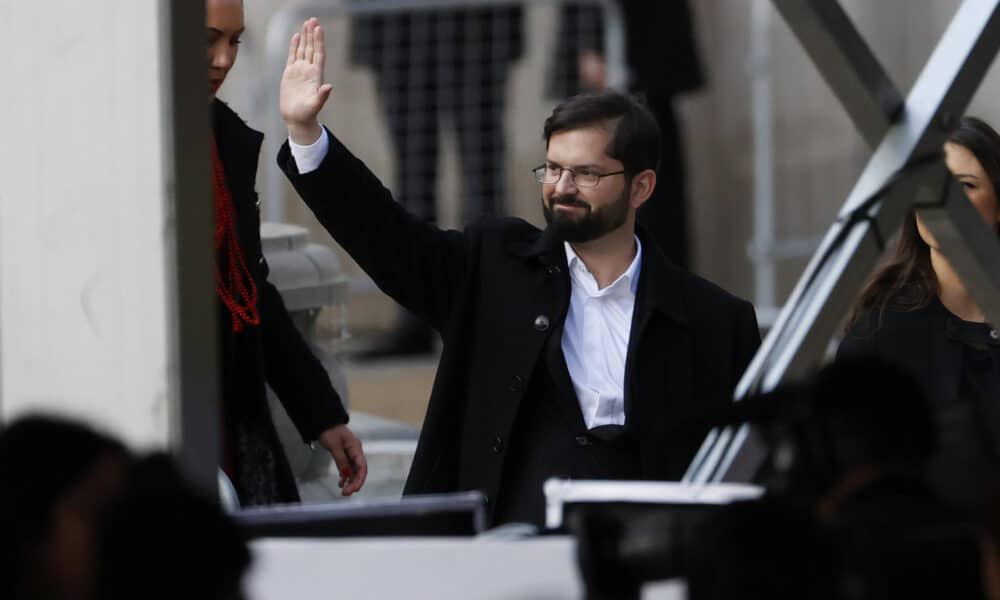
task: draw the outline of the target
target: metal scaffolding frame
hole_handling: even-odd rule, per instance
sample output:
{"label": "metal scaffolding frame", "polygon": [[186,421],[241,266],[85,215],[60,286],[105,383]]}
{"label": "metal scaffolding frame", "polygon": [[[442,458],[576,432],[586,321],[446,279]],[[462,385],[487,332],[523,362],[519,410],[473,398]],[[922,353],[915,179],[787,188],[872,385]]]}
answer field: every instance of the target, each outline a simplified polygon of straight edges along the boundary
{"label": "metal scaffolding frame", "polygon": [[[1000,244],[944,168],[940,150],[948,131],[963,113],[1000,47],[1000,0],[964,0],[904,102],[837,0],[772,0],[862,134],[875,151],[733,394],[737,400],[772,389],[784,380],[801,376],[821,361],[838,326],[867,275],[881,255],[889,234],[896,231],[910,210],[917,207],[989,319],[1000,324]],[[765,458],[766,448],[750,426],[720,428],[710,432],[682,480],[689,483],[751,480]]]}

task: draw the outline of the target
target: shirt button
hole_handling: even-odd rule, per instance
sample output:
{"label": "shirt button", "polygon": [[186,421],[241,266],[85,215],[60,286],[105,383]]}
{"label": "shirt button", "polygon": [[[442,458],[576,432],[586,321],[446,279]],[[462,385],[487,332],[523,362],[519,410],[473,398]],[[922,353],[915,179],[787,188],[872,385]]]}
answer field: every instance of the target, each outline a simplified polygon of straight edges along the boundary
{"label": "shirt button", "polygon": [[524,381],[522,377],[516,374],[511,380],[509,387],[510,391],[517,392],[523,389],[523,385]]}
{"label": "shirt button", "polygon": [[591,440],[585,435],[580,435],[576,437],[576,442],[581,446],[587,446],[591,445]]}
{"label": "shirt button", "polygon": [[535,318],[533,325],[537,331],[542,332],[547,331],[550,325],[550,321],[548,317],[544,315],[540,315]]}
{"label": "shirt button", "polygon": [[500,454],[504,449],[504,445],[502,439],[498,436],[496,436],[492,447],[492,451],[496,454]]}

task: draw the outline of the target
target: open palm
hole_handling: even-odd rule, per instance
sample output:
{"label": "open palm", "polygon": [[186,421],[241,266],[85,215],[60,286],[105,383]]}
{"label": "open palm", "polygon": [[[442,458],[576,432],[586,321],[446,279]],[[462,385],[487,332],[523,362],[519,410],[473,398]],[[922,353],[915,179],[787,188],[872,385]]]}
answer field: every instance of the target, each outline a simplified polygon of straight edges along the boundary
{"label": "open palm", "polygon": [[292,36],[287,62],[280,85],[279,107],[283,120],[290,125],[305,126],[317,122],[317,116],[331,93],[332,85],[323,83],[323,76],[325,61],[325,51],[324,34],[316,19],[312,18],[304,22],[301,31]]}

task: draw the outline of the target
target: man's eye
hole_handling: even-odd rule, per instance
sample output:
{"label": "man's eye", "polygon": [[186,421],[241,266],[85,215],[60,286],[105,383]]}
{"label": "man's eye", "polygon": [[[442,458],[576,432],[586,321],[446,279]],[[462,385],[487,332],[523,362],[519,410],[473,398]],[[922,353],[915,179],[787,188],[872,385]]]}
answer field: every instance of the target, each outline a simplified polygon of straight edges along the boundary
{"label": "man's eye", "polygon": [[598,173],[594,171],[590,170],[580,170],[576,172],[580,176],[586,177],[590,178],[598,176]]}

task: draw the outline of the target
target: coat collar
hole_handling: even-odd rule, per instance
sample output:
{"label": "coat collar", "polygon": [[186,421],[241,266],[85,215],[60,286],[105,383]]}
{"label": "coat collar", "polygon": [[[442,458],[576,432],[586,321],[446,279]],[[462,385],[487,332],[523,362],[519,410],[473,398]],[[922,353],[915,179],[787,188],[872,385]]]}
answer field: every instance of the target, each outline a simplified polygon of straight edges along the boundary
{"label": "coat collar", "polygon": [[228,105],[216,98],[212,102],[212,126],[221,157],[228,170],[232,168],[235,172],[256,174],[258,158],[263,140],[263,134],[250,128]]}
{"label": "coat collar", "polygon": [[[687,310],[684,301],[684,291],[689,275],[668,261],[660,249],[641,226],[636,226],[636,233],[643,246],[643,252],[639,284],[636,296],[636,311],[657,312],[682,326],[688,326]],[[546,266],[558,266],[566,270],[566,258],[562,241],[552,232],[551,227],[541,231],[535,230],[521,237],[507,241],[507,247],[510,252],[524,259],[536,259]]]}

